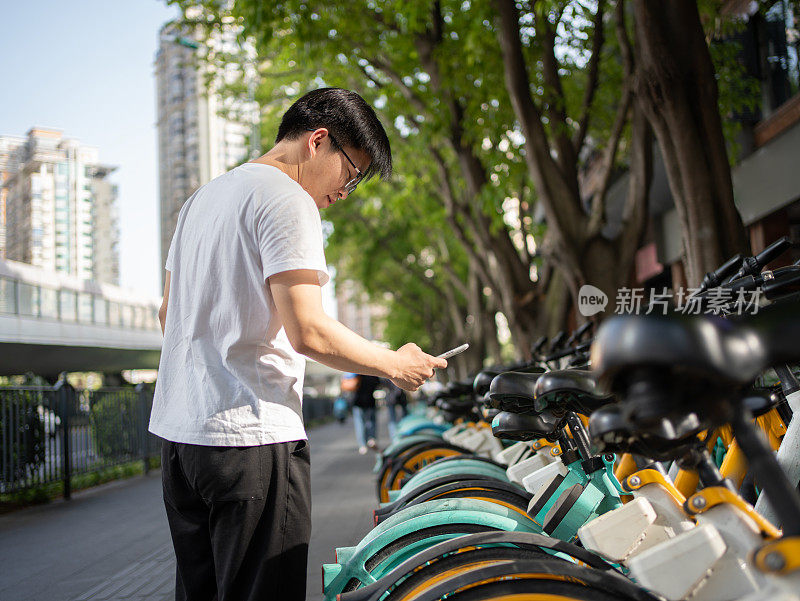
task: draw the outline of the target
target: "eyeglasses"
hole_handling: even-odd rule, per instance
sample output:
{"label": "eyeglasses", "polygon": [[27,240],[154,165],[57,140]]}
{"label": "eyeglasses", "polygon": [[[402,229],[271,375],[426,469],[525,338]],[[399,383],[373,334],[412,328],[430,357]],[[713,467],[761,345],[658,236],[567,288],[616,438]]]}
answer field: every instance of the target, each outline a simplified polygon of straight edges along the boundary
{"label": "eyeglasses", "polygon": [[358,168],[344,150],[342,146],[337,142],[333,136],[329,132],[329,136],[333,145],[340,150],[350,164],[355,170],[357,175],[343,185],[348,195],[353,193],[357,186],[363,178],[364,174]]}

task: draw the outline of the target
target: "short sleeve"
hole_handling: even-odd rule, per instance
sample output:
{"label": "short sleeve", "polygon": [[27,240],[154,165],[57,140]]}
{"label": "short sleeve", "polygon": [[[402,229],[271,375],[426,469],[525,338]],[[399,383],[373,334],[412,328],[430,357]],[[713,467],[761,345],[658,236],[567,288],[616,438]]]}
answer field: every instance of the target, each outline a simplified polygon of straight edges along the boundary
{"label": "short sleeve", "polygon": [[311,198],[298,193],[285,195],[257,203],[255,214],[255,231],[262,267],[262,274],[265,282],[272,275],[286,271],[302,269],[316,270],[321,287],[330,280],[324,253],[323,236],[319,211]]}
{"label": "short sleeve", "polygon": [[173,235],[172,239],[167,255],[165,263],[165,269],[170,272],[174,271],[173,266],[174,268],[174,260],[173,256],[174,254],[173,249],[176,242],[175,238],[177,236]]}
{"label": "short sleeve", "polygon": [[176,247],[179,243],[179,233],[182,229],[183,221],[185,220],[186,214],[195,196],[200,191],[198,190],[184,202],[180,209],[177,217],[175,230],[173,233],[165,262],[165,269],[173,273],[174,269]]}

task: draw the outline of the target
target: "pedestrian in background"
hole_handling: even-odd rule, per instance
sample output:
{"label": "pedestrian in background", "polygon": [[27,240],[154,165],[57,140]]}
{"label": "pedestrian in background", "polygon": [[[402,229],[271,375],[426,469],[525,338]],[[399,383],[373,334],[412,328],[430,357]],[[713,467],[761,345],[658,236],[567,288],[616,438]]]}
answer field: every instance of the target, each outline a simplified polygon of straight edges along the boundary
{"label": "pedestrian in background", "polygon": [[359,375],[357,387],[354,394],[353,407],[354,424],[356,439],[359,446],[358,452],[363,455],[367,453],[368,449],[377,449],[377,443],[376,437],[377,433],[376,407],[375,392],[380,383],[380,379],[370,375]]}
{"label": "pedestrian in background", "polygon": [[388,418],[388,429],[390,438],[394,439],[397,429],[397,425],[400,420],[408,415],[408,399],[405,391],[393,384],[390,380],[386,380],[387,391],[385,399],[386,403]]}

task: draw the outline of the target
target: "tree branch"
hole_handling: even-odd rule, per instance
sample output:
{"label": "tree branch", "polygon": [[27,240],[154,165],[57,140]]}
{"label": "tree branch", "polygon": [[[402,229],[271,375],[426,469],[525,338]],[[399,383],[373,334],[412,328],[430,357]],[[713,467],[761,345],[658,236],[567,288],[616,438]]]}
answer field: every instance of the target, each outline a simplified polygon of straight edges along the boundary
{"label": "tree branch", "polygon": [[[580,154],[588,128],[591,105],[598,86],[599,65],[601,52],[604,42],[604,32],[603,21],[605,5],[605,0],[598,0],[597,11],[593,20],[594,34],[592,45],[592,54],[588,66],[587,82],[583,99],[578,129],[573,137],[573,145],[576,156]],[[618,5],[622,4],[624,0],[618,0]]]}
{"label": "tree branch", "polygon": [[600,185],[593,195],[591,204],[589,226],[589,235],[592,236],[601,230],[604,219],[605,200],[613,171],[615,158],[626,122],[627,122],[632,96],[630,83],[626,82],[624,86],[611,134],[604,148],[601,163]]}
{"label": "tree branch", "polygon": [[563,174],[551,157],[549,144],[541,119],[541,114],[530,93],[530,82],[522,48],[519,27],[519,14],[514,0],[493,0],[499,17],[498,40],[503,51],[506,86],[514,109],[526,139],[526,162],[546,211],[548,221],[567,239],[573,241],[581,237],[582,224],[585,217],[579,198],[574,192],[574,185],[568,184]]}
{"label": "tree branch", "polygon": [[550,131],[555,143],[558,154],[557,161],[567,182],[573,182],[577,186],[576,162],[575,151],[568,134],[568,127],[566,122],[565,101],[563,89],[558,71],[558,63],[555,56],[556,32],[557,22],[551,25],[546,15],[542,14],[535,19],[537,35],[542,41],[543,78],[546,85],[547,103],[547,113],[550,120]]}

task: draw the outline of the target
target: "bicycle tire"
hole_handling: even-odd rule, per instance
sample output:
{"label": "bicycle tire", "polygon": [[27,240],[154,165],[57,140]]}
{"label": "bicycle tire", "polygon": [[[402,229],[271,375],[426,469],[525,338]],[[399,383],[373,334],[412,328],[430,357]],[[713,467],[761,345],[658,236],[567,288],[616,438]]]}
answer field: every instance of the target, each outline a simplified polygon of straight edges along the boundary
{"label": "bicycle tire", "polygon": [[528,589],[517,587],[516,592],[536,591],[537,583],[545,583],[546,587],[540,591],[544,593],[553,590],[558,583],[568,582],[580,596],[572,598],[602,601],[610,600],[621,601],[653,601],[658,598],[621,575],[612,575],[555,558],[534,559],[518,560],[496,564],[466,572],[442,581],[420,594],[413,597],[414,601],[438,601],[446,594],[449,601],[474,601],[493,598],[492,597],[470,596],[459,597],[455,595],[489,583],[522,580],[532,583]]}
{"label": "bicycle tire", "polygon": [[499,503],[517,512],[526,517],[530,517],[527,510],[531,495],[522,489],[516,491],[511,483],[489,480],[471,480],[457,481],[439,485],[423,490],[407,499],[403,499],[392,507],[391,511],[375,514],[375,521],[376,525],[380,523],[395,513],[407,507],[428,501],[450,498],[476,498]]}
{"label": "bicycle tire", "polygon": [[388,475],[384,478],[379,479],[379,497],[382,502],[389,502],[388,491],[400,489],[403,479],[411,476],[427,465],[434,463],[438,460],[454,456],[470,456],[471,452],[456,446],[443,442],[441,443],[422,443],[406,450],[387,466]]}
{"label": "bicycle tire", "polygon": [[620,601],[620,598],[602,591],[585,588],[578,584],[545,580],[525,579],[523,580],[506,580],[481,584],[448,597],[448,601]]}
{"label": "bicycle tire", "polygon": [[496,547],[479,547],[468,550],[459,550],[434,561],[419,567],[396,585],[382,601],[399,601],[409,594],[416,590],[425,583],[442,576],[455,569],[467,570],[474,569],[476,564],[489,561],[493,561],[540,558],[549,555],[544,551],[537,547],[524,548],[512,546],[500,546]]}
{"label": "bicycle tire", "polygon": [[439,448],[444,451],[439,458],[443,458],[449,455],[464,455],[470,453],[465,449],[461,448],[441,440],[442,441],[424,441],[402,450],[398,455],[385,458],[377,478],[377,494],[379,501],[384,503],[389,501],[388,494],[388,490],[394,490],[390,487],[390,483],[394,480],[396,474],[404,463],[413,457],[414,453],[433,450]]}
{"label": "bicycle tire", "polygon": [[[374,553],[364,561],[365,571],[370,572],[399,550],[411,544],[430,537],[451,534],[468,534],[493,531],[497,529],[479,524],[463,523],[451,523],[424,528],[411,532],[392,541]],[[356,579],[351,579],[340,592],[348,592],[360,587],[363,583]]]}

